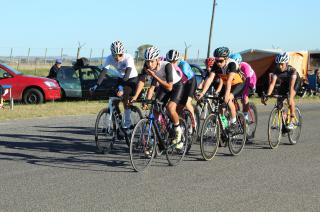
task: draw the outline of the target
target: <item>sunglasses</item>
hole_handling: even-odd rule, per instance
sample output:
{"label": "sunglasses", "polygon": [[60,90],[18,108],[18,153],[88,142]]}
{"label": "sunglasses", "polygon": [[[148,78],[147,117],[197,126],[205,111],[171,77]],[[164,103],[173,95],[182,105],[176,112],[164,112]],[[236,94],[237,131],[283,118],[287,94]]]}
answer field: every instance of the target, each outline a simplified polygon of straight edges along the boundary
{"label": "sunglasses", "polygon": [[124,54],[117,54],[113,55],[115,57],[113,58],[120,57],[120,59],[123,55]]}
{"label": "sunglasses", "polygon": [[221,60],[215,60],[216,63],[222,63],[226,60],[223,59]]}

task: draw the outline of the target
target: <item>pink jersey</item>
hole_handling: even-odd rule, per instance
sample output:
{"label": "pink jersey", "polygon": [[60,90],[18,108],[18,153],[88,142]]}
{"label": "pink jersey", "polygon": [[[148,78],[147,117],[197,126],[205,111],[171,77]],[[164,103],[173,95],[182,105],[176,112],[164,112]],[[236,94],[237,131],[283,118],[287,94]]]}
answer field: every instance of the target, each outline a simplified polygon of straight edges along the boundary
{"label": "pink jersey", "polygon": [[241,62],[240,65],[240,70],[242,71],[246,78],[246,83],[243,94],[244,97],[249,95],[249,89],[255,89],[256,87],[256,81],[257,81],[255,72],[249,64],[245,62]]}

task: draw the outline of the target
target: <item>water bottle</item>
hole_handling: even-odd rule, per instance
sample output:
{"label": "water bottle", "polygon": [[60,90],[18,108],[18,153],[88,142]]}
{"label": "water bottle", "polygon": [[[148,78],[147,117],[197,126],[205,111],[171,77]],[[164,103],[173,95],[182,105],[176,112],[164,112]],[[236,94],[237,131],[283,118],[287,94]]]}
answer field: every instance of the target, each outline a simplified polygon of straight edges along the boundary
{"label": "water bottle", "polygon": [[228,128],[228,121],[225,115],[222,115],[220,116],[223,128],[224,129]]}

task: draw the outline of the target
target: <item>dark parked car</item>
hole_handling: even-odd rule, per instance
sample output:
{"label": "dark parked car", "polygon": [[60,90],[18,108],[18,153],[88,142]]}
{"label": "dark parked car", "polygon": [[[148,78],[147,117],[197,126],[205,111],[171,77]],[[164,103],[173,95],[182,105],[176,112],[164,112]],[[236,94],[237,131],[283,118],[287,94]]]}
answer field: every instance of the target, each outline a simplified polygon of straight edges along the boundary
{"label": "dark parked car", "polygon": [[86,99],[91,98],[105,99],[107,97],[115,95],[116,90],[119,77],[118,73],[114,70],[110,70],[107,74],[102,84],[98,88],[93,96],[90,94],[89,89],[96,84],[99,76],[102,70],[97,66],[84,66],[80,67],[68,66],[63,66],[60,72],[58,72],[56,81],[57,80],[61,88],[62,98],[82,98]]}
{"label": "dark parked car", "polygon": [[191,67],[195,74],[196,79],[197,83],[198,86],[206,75],[205,70],[200,66],[196,64],[190,64]]}

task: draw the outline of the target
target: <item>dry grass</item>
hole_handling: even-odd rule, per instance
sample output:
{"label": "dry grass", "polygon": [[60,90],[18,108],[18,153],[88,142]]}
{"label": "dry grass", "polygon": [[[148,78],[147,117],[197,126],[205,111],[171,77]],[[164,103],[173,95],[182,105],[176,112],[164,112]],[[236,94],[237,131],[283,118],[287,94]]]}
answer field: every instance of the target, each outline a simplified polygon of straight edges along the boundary
{"label": "dry grass", "polygon": [[84,115],[97,114],[102,108],[106,106],[106,101],[75,101],[73,102],[49,102],[45,104],[37,105],[27,105],[15,104],[13,110],[9,110],[9,105],[5,105],[5,109],[0,111],[0,120],[8,120],[23,119],[43,117],[53,117],[71,115]]}

